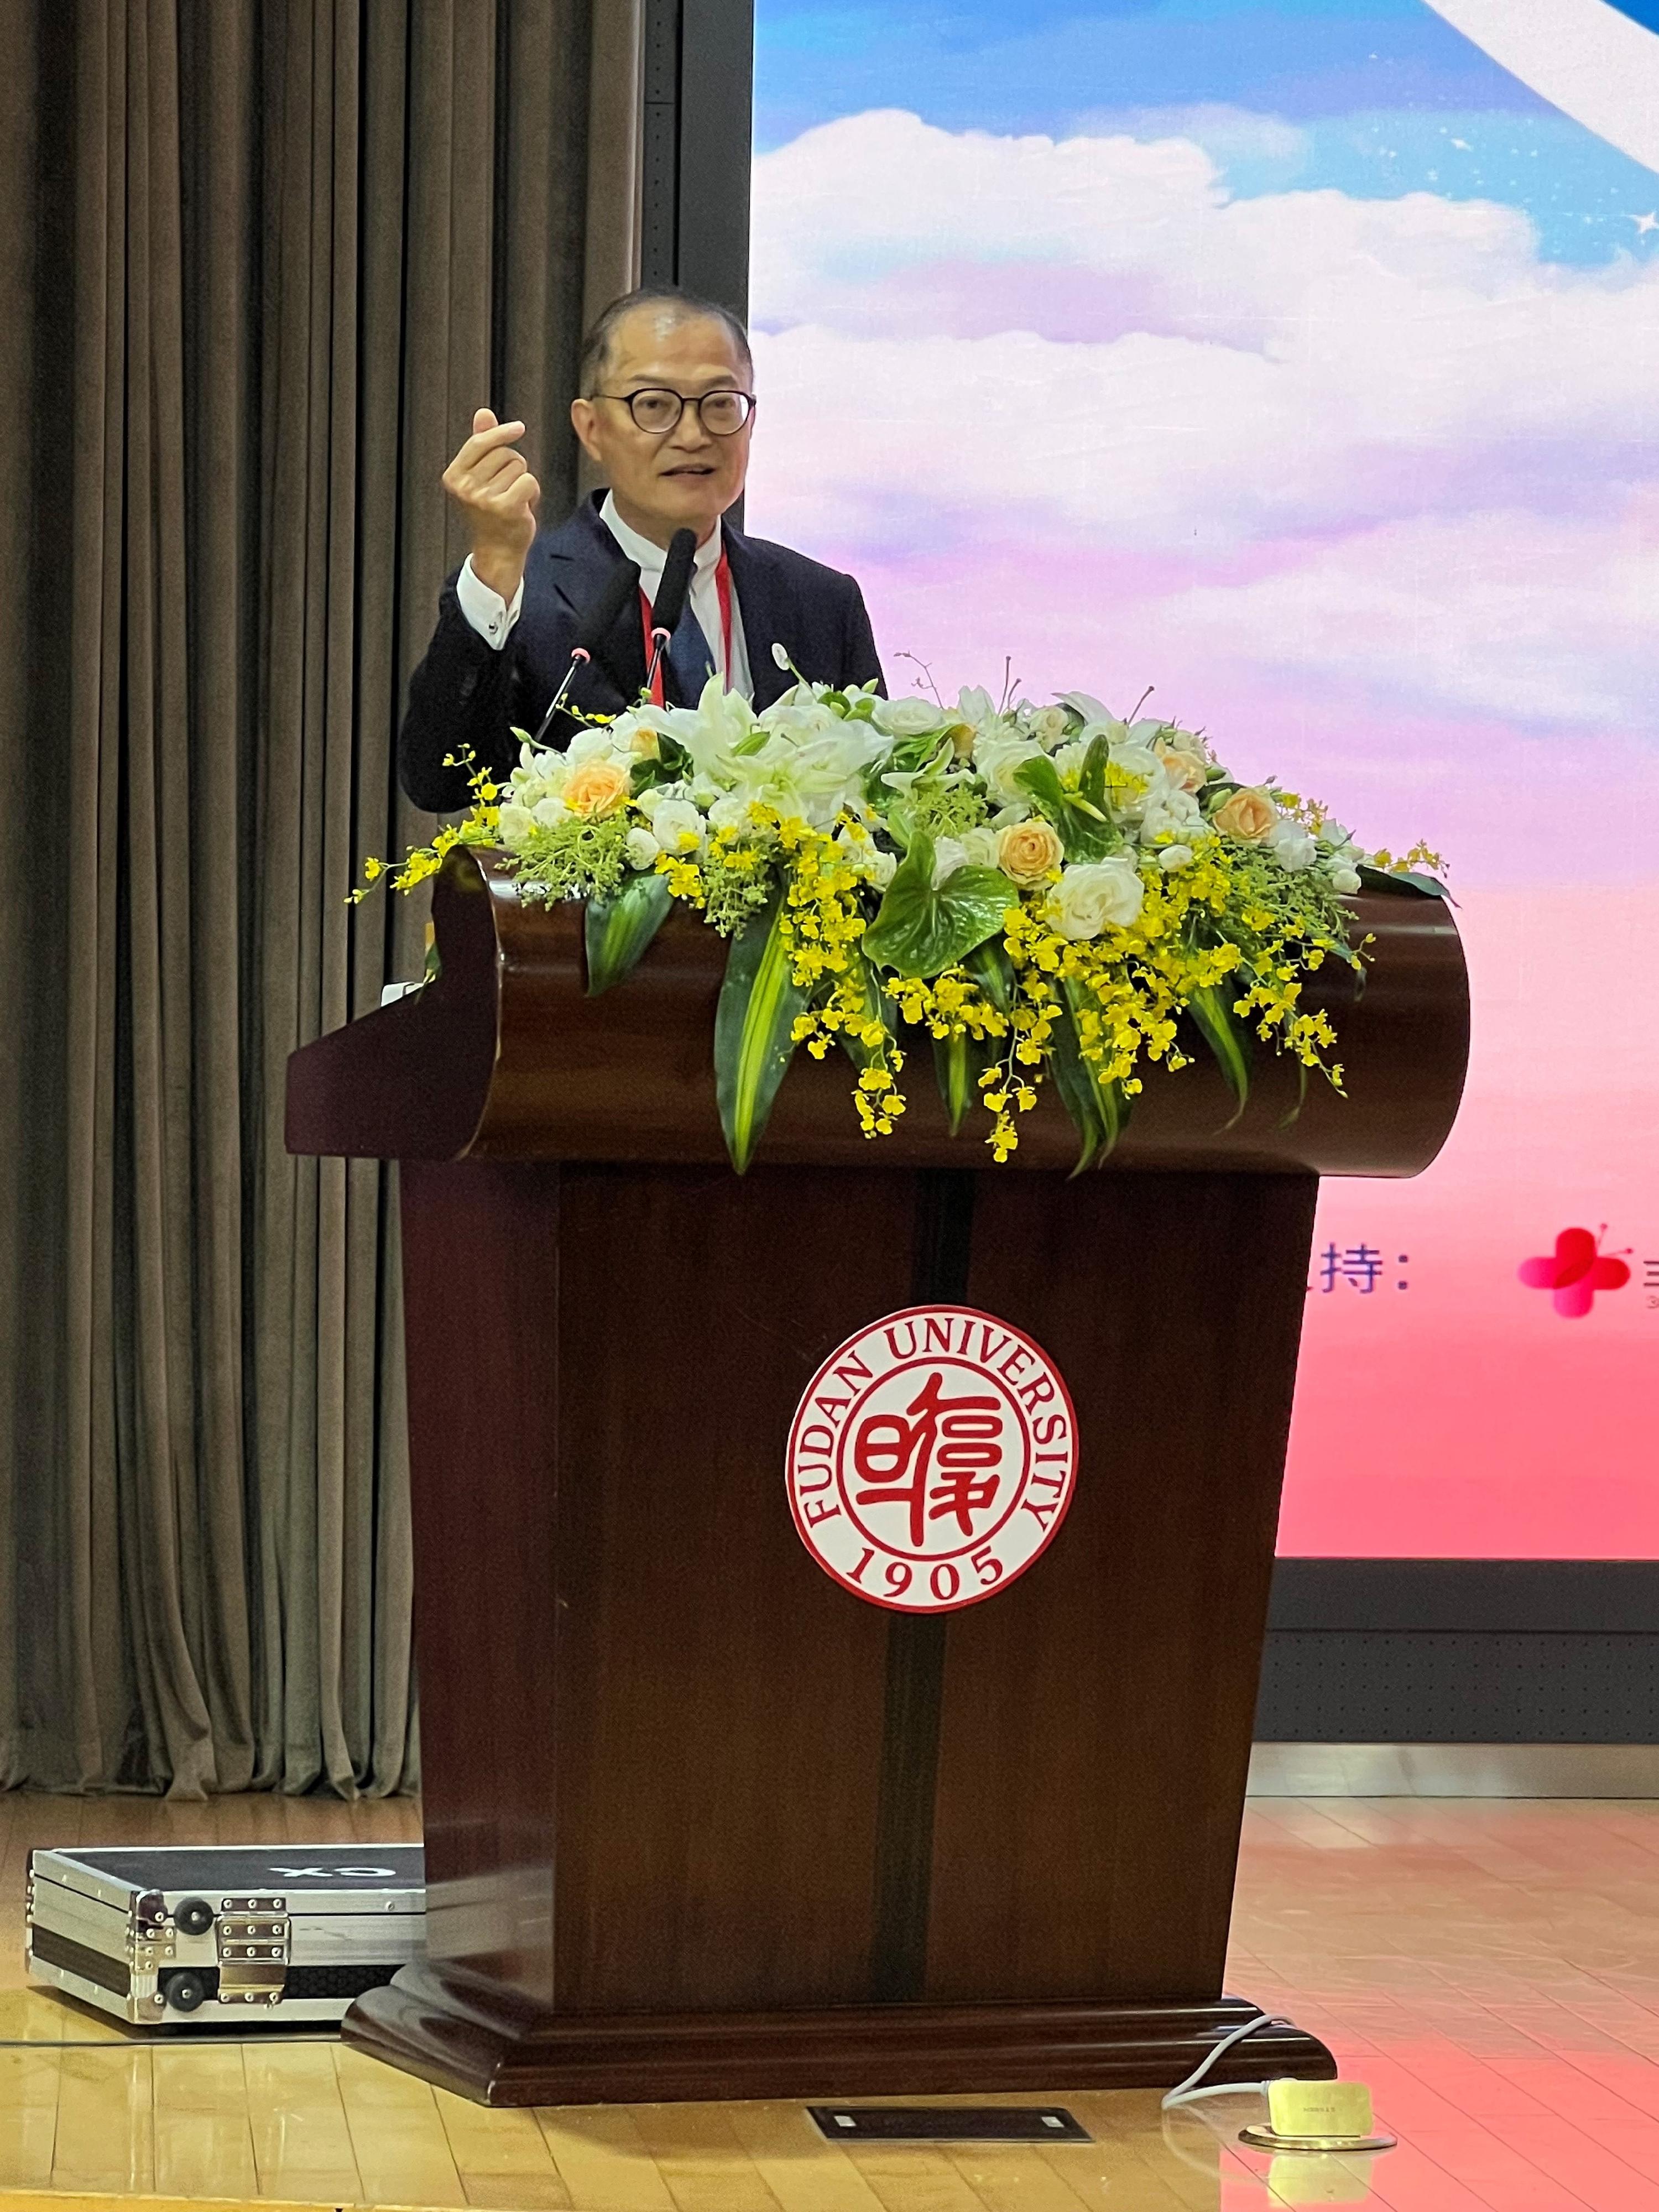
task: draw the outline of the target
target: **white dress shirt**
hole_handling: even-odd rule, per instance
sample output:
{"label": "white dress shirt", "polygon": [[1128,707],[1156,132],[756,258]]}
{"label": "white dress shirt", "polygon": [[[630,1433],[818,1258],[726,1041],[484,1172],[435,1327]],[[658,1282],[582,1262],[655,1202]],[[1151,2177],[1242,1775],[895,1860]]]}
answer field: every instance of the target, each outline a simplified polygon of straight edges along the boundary
{"label": "white dress shirt", "polygon": [[[719,524],[696,551],[689,604],[709,646],[713,663],[730,690],[752,700],[753,681],[736,592],[732,594],[732,667],[727,671],[716,574],[722,549],[722,530]],[[523,579],[509,603],[477,578],[469,555],[457,578],[457,599],[470,625],[497,651],[504,645],[522,611]],[[626,556],[639,564],[641,590],[653,605],[666,557],[665,550],[632,529],[617,514],[613,497],[608,492],[599,514]]]}

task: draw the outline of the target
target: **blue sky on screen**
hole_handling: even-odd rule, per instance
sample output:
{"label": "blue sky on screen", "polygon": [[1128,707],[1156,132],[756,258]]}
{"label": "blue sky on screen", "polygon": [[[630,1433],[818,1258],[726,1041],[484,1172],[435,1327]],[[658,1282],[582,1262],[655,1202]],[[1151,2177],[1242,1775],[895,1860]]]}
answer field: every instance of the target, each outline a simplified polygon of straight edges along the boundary
{"label": "blue sky on screen", "polygon": [[[878,107],[907,107],[942,128],[1066,136],[1124,131],[1140,139],[1176,133],[1206,146],[1236,197],[1333,186],[1354,198],[1388,198],[1425,189],[1450,200],[1495,200],[1527,210],[1547,258],[1586,265],[1654,246],[1655,233],[1637,234],[1632,218],[1653,208],[1659,189],[1651,173],[1582,129],[1502,69],[1419,0],[963,0],[942,11],[920,0],[757,0],[757,147],[769,150],[833,118]],[[1659,0],[1623,0],[1622,13],[1659,28]],[[1204,106],[1189,104],[1193,84],[1206,86]]]}

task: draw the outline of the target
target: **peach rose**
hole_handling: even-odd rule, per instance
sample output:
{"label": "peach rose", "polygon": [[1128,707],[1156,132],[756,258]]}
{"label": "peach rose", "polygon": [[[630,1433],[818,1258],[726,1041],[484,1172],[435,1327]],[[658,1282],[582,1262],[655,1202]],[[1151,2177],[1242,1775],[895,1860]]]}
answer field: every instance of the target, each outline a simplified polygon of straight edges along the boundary
{"label": "peach rose", "polygon": [[618,811],[629,799],[631,781],[628,770],[612,761],[595,758],[584,761],[571,770],[561,795],[570,811],[589,820],[605,819]]}
{"label": "peach rose", "polygon": [[1064,854],[1061,842],[1053,827],[1042,819],[1036,817],[1005,828],[996,838],[996,861],[1000,868],[1015,883],[1023,885],[1036,884],[1060,865]]}
{"label": "peach rose", "polygon": [[1250,845],[1263,842],[1279,818],[1278,812],[1269,797],[1261,789],[1242,787],[1235,791],[1211,818],[1214,830]]}
{"label": "peach rose", "polygon": [[1183,790],[1195,792],[1201,788],[1206,778],[1208,764],[1201,755],[1191,749],[1173,745],[1162,738],[1154,741],[1153,750],[1170,774],[1177,780]]}

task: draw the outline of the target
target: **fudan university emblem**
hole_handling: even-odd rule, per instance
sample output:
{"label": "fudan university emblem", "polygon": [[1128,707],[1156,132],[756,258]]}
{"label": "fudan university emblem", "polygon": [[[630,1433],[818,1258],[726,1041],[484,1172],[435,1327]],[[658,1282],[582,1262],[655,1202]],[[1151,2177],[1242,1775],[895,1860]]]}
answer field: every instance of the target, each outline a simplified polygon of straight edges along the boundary
{"label": "fudan university emblem", "polygon": [[993,1595],[1022,1574],[1050,1543],[1070,1504],[1076,1474],[1076,1423],[1068,1391],[1056,1367],[1026,1334],[993,1316],[958,1305],[931,1305],[904,1310],[872,1323],[845,1342],[824,1364],[804,1393],[791,1430],[787,1468],[791,1506],[801,1540],[823,1570],[851,1592],[878,1606],[910,1612],[953,1611]]}

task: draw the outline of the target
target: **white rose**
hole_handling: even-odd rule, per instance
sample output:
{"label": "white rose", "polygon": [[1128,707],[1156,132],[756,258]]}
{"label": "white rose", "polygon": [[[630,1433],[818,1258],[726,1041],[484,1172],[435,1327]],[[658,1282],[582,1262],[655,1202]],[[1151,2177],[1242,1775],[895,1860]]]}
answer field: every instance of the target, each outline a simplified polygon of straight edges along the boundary
{"label": "white rose", "polygon": [[1361,890],[1361,879],[1356,870],[1344,862],[1331,866],[1329,878],[1334,890],[1340,895],[1352,896]]}
{"label": "white rose", "polygon": [[1031,714],[1028,726],[1031,735],[1045,746],[1052,747],[1060,744],[1067,738],[1072,729],[1073,718],[1062,706],[1050,706],[1036,709]]}
{"label": "white rose", "polygon": [[924,734],[941,727],[946,719],[941,708],[921,696],[908,696],[896,700],[878,700],[874,708],[875,725],[884,732],[893,737],[907,737]]}
{"label": "white rose", "polygon": [[550,793],[538,801],[532,811],[533,821],[544,828],[552,828],[570,817],[570,810],[561,797]]}
{"label": "white rose", "polygon": [[635,827],[629,831],[625,841],[624,852],[629,866],[636,870],[644,870],[653,866],[662,849],[654,836],[643,827]]}
{"label": "white rose", "polygon": [[998,834],[987,824],[965,832],[961,841],[965,863],[975,866],[994,866],[997,865]]}
{"label": "white rose", "polygon": [[673,854],[702,847],[704,831],[703,818],[696,807],[685,799],[670,799],[659,803],[652,814],[652,836],[659,848]]}
{"label": "white rose", "polygon": [[1076,942],[1096,938],[1108,927],[1127,927],[1139,916],[1146,890],[1135,866],[1127,856],[1116,855],[1100,862],[1066,867],[1048,903],[1047,911],[1059,933]]}
{"label": "white rose", "polygon": [[1166,872],[1170,872],[1190,865],[1194,858],[1194,849],[1187,844],[1176,842],[1169,845],[1158,850],[1158,858],[1159,867]]}
{"label": "white rose", "polygon": [[743,793],[729,793],[720,797],[710,805],[708,814],[708,825],[714,830],[747,830],[753,827],[750,817],[750,800]]}
{"label": "white rose", "polygon": [[950,836],[940,836],[935,842],[932,886],[936,890],[966,861],[966,848],[962,841]]}
{"label": "white rose", "polygon": [[1265,841],[1266,848],[1287,872],[1300,872],[1310,867],[1317,858],[1318,848],[1314,836],[1299,823],[1288,817],[1281,817],[1271,829]]}
{"label": "white rose", "polygon": [[586,760],[604,757],[611,751],[614,741],[611,727],[603,729],[592,728],[579,730],[572,738],[564,755],[565,761],[572,767]]}
{"label": "white rose", "polygon": [[501,805],[497,827],[500,841],[509,849],[517,850],[526,842],[534,825],[534,818],[530,811],[520,805],[507,802]]}

